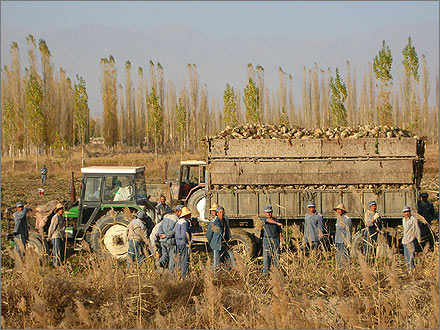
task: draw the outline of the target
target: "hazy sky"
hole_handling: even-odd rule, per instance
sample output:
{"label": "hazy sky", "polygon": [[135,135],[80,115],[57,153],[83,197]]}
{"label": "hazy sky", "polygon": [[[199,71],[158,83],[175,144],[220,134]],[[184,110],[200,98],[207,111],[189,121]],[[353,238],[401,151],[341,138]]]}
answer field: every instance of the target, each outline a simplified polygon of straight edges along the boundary
{"label": "hazy sky", "polygon": [[148,27],[172,24],[182,24],[190,26],[211,37],[220,37],[239,35],[247,37],[276,34],[287,34],[291,31],[302,31],[301,39],[348,36],[386,26],[439,19],[439,1],[307,1],[211,1],[207,2],[197,1],[27,1],[1,1],[1,26],[45,30],[74,27],[83,23],[90,22],[107,25]]}

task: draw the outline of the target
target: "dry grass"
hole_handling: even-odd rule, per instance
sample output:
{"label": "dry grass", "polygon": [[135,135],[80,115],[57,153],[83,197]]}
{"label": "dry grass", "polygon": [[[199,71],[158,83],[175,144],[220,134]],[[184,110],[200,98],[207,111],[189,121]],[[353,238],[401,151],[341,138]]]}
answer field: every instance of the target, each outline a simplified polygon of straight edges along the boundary
{"label": "dry grass", "polygon": [[416,270],[411,274],[406,273],[402,256],[392,254],[391,250],[379,261],[371,265],[354,258],[349,268],[339,272],[335,267],[333,250],[324,256],[317,254],[307,258],[300,253],[288,251],[282,254],[280,271],[273,269],[269,280],[261,275],[262,266],[259,260],[247,262],[238,257],[236,268],[229,271],[223,270],[217,279],[213,277],[209,259],[205,262],[193,256],[190,266],[190,274],[185,280],[166,271],[160,274],[156,272],[151,257],[141,267],[120,265],[110,258],[101,258],[88,254],[83,254],[70,259],[60,270],[52,268],[30,251],[23,262],[15,256],[15,268],[8,270],[2,267],[2,328],[249,328],[437,328],[439,322],[438,307],[439,301],[438,262],[439,252],[437,244],[433,252],[424,251],[416,256]]}

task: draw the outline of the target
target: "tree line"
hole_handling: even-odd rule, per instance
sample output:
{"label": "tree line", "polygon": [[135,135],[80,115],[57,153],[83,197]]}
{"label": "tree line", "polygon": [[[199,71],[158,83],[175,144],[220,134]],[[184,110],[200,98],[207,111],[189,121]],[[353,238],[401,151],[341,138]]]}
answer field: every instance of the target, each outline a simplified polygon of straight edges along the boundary
{"label": "tree line", "polygon": [[428,101],[430,93],[431,79],[425,55],[419,57],[410,37],[402,52],[401,72],[394,78],[391,73],[393,57],[385,41],[375,57],[369,62],[358,87],[356,71],[352,69],[350,61],[346,61],[345,78],[340,73],[339,68],[321,69],[316,62],[312,68],[303,67],[301,95],[301,100],[296,100],[293,95],[293,76],[279,67],[278,74],[278,86],[270,90],[265,81],[265,69],[260,65],[247,64],[247,84],[238,89],[226,82],[222,103],[209,96],[207,85],[201,82],[196,64],[187,64],[187,75],[178,89],[173,81],[164,81],[164,68],[160,62],[154,63],[150,60],[147,68],[137,67],[137,77],[132,77],[132,66],[130,61],[126,61],[123,75],[119,77],[113,55],[101,59],[101,90],[103,113],[100,118],[90,118],[85,80],[78,76],[73,84],[62,68],[55,75],[50,52],[45,41],[41,39],[38,43],[41,61],[41,74],[37,71],[36,42],[30,34],[27,39],[29,65],[22,78],[19,51],[16,43],[11,44],[11,65],[2,68],[2,152],[28,152],[32,149],[38,153],[51,148],[67,147],[88,142],[91,136],[103,136],[108,147],[125,146],[158,152],[162,150],[192,150],[198,148],[204,136],[214,134],[225,127],[246,123],[292,124],[307,127],[317,127],[351,125],[385,125],[402,127],[427,136],[438,138],[439,81],[438,70],[435,74],[436,105],[430,107]]}

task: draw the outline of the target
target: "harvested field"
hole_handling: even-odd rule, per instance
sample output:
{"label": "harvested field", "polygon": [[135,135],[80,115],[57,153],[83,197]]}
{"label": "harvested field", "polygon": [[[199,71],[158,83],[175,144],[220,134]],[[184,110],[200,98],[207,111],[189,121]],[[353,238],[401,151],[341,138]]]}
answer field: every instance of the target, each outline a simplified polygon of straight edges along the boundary
{"label": "harvested field", "polygon": [[[213,278],[208,255],[204,253],[192,253],[189,278],[184,279],[176,278],[167,273],[156,273],[151,256],[139,269],[118,264],[113,260],[99,258],[85,252],[71,256],[63,269],[53,269],[47,260],[39,260],[32,252],[28,253],[24,263],[14,258],[2,235],[2,313],[1,328],[277,328],[439,328],[439,253],[438,242],[433,252],[425,251],[416,255],[416,270],[407,275],[402,255],[388,248],[376,263],[368,265],[361,259],[353,257],[351,266],[343,271],[336,270],[334,246],[330,252],[306,258],[301,252],[282,252],[280,273],[275,272],[269,279],[262,276],[262,258],[247,262],[238,257],[236,266],[230,270],[223,270],[217,280]],[[32,159],[17,163],[13,172],[10,159],[2,159],[2,210],[22,199],[31,205],[41,204],[51,199],[68,200],[68,183],[72,169],[79,178],[80,161],[75,153],[71,162],[57,164],[55,160],[44,160],[50,172],[43,197],[38,196],[39,177]],[[180,161],[179,155],[160,155],[158,159],[151,155],[134,153],[121,155],[111,154],[97,158],[86,158],[86,165],[142,165],[147,167],[147,181],[160,182],[165,161]],[[438,145],[427,145],[422,190],[430,191],[430,198],[438,208]],[[203,155],[186,155],[185,159],[203,159]]]}

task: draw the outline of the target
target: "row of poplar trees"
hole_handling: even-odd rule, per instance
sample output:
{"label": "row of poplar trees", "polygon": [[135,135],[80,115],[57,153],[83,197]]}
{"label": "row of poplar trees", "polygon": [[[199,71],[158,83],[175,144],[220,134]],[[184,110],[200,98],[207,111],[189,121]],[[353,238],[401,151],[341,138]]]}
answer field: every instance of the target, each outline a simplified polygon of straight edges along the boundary
{"label": "row of poplar trees", "polygon": [[[89,139],[94,122],[90,120],[86,84],[83,78],[76,76],[76,82],[72,82],[63,69],[55,70],[51,57],[51,53],[45,40],[41,39],[37,42],[32,35],[28,35],[26,39],[27,45],[27,53],[29,66],[22,70],[18,44],[14,42],[10,45],[11,65],[2,67],[1,76],[2,140],[2,154],[6,153],[11,156],[35,154],[38,158],[38,154],[51,152],[55,149],[62,149],[81,144],[83,146]],[[40,56],[41,64],[39,71],[37,55],[37,45]]]}
{"label": "row of poplar trees", "polygon": [[141,66],[137,71],[137,89],[133,87],[131,62],[126,61],[124,85],[117,78],[114,57],[101,59],[102,77],[102,97],[104,105],[103,135],[108,145],[113,146],[119,143],[134,147],[146,147],[151,150],[176,149],[193,149],[198,147],[204,136],[214,134],[225,127],[248,123],[263,123],[288,124],[310,127],[369,125],[388,125],[409,129],[416,133],[438,138],[439,82],[438,71],[435,75],[436,105],[430,107],[428,101],[430,93],[431,80],[425,55],[420,60],[410,37],[402,53],[403,61],[398,64],[398,78],[394,78],[391,73],[393,58],[386,41],[365,70],[360,89],[357,85],[356,71],[351,68],[350,62],[346,61],[345,78],[340,75],[339,68],[323,70],[316,63],[310,70],[303,66],[303,82],[300,101],[293,98],[293,75],[285,73],[280,66],[278,73],[278,87],[272,91],[265,85],[264,68],[260,65],[248,64],[247,83],[243,90],[237,90],[228,83],[225,87],[222,104],[213,98],[209,98],[206,83],[201,85],[196,64],[187,64],[188,75],[177,91],[173,81],[164,82],[164,69],[160,63],[149,62],[148,72],[149,82]]}
{"label": "row of poplar trees", "polygon": [[425,55],[421,55],[421,62],[410,37],[402,53],[403,61],[398,64],[398,77],[393,77],[391,73],[393,58],[389,48],[384,40],[381,48],[365,70],[360,89],[357,85],[356,71],[351,68],[350,61],[346,62],[345,77],[341,76],[338,67],[333,73],[330,68],[322,69],[316,64],[311,68],[303,67],[301,101],[293,98],[293,75],[285,73],[280,66],[278,73],[278,87],[271,90],[265,83],[265,69],[260,65],[247,64],[247,83],[241,91],[226,83],[222,103],[209,96],[207,84],[202,84],[195,64],[187,64],[188,75],[177,89],[173,81],[165,82],[163,65],[149,61],[147,72],[140,66],[137,70],[137,77],[132,77],[132,65],[126,60],[123,77],[118,76],[114,56],[101,59],[101,94],[104,111],[101,118],[90,118],[85,81],[78,75],[74,84],[62,68],[55,72],[51,59],[51,54],[45,41],[40,38],[38,45],[41,61],[41,74],[37,68],[37,43],[31,34],[26,39],[29,64],[22,77],[19,50],[16,42],[11,44],[11,65],[2,68],[2,91],[1,95],[2,115],[2,151],[10,154],[35,152],[37,154],[55,148],[63,148],[88,142],[91,136],[103,136],[107,145],[113,148],[122,146],[144,150],[192,150],[198,148],[203,137],[214,134],[225,127],[246,123],[263,123],[288,124],[310,127],[357,125],[390,125],[409,129],[417,133],[438,138],[439,81],[438,70],[435,74],[436,105],[428,107],[431,80]]}

